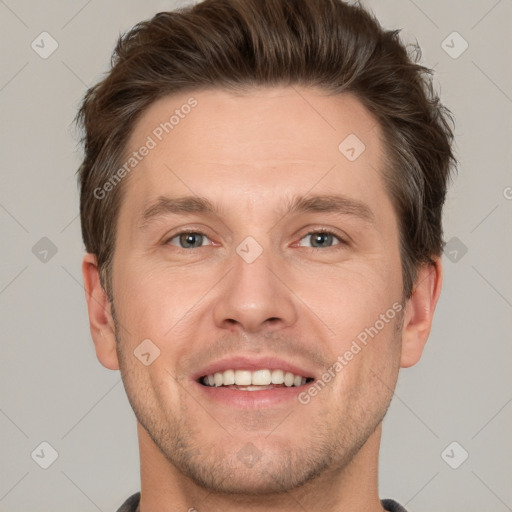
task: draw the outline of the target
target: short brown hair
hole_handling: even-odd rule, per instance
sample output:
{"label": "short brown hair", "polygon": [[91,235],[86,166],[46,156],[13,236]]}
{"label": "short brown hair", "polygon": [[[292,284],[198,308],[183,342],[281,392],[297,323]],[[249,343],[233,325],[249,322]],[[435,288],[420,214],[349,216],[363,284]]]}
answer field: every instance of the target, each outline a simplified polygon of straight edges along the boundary
{"label": "short brown hair", "polygon": [[399,39],[398,30],[384,30],[373,16],[359,5],[350,5],[340,0],[205,0],[198,4],[175,11],[158,13],[152,19],[140,23],[118,40],[107,76],[87,91],[77,115],[77,122],[84,132],[84,159],[79,169],[81,226],[86,250],[97,255],[102,286],[112,301],[111,266],[115,245],[116,223],[123,190],[122,185],[116,187],[100,200],[94,192],[113,176],[121,163],[128,139],[137,120],[153,101],[170,94],[208,88],[222,88],[228,90],[247,90],[254,86],[296,85],[318,87],[332,94],[352,93],[368,108],[381,124],[387,150],[384,178],[399,220],[404,297],[410,297],[419,265],[432,263],[432,258],[441,254],[443,246],[441,216],[450,169],[456,164],[452,151],[452,117],[433,89],[431,70],[418,64],[419,51],[409,53]]}

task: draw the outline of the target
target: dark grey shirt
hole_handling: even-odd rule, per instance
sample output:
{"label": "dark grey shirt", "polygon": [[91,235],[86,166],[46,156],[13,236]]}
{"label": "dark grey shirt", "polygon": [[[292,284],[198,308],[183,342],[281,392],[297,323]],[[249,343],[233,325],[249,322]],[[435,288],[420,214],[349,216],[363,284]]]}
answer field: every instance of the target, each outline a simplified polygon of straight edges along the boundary
{"label": "dark grey shirt", "polygon": [[[117,512],[139,512],[140,493],[136,493],[126,500],[124,504],[119,508]],[[387,512],[407,512],[402,506],[392,500],[386,499],[381,501],[383,506]]]}

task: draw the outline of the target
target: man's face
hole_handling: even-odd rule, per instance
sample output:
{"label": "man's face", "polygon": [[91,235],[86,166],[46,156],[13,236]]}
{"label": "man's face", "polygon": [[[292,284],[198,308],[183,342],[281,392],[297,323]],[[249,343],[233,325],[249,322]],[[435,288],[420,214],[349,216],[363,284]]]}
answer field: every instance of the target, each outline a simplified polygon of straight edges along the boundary
{"label": "man's face", "polygon": [[[127,393],[139,421],[171,464],[198,483],[216,491],[261,493],[294,488],[325,471],[343,468],[377,428],[390,402],[400,363],[400,315],[396,306],[403,299],[398,222],[382,178],[385,151],[375,119],[353,96],[329,96],[315,89],[262,88],[241,95],[215,90],[166,97],[153,104],[140,119],[128,144],[132,152],[147,143],[149,135],[156,144],[120,186],[125,187],[118,222],[113,268],[113,293],[116,318],[119,362]],[[204,386],[203,377],[218,373],[216,384],[232,382],[232,369],[239,379],[279,379],[288,372],[309,380],[295,379],[298,387],[282,384],[268,387]],[[167,135],[156,128],[192,97],[198,102]],[[316,393],[310,391],[315,381],[323,381]],[[143,358],[137,347],[147,339]],[[332,378],[324,377],[330,367]]]}

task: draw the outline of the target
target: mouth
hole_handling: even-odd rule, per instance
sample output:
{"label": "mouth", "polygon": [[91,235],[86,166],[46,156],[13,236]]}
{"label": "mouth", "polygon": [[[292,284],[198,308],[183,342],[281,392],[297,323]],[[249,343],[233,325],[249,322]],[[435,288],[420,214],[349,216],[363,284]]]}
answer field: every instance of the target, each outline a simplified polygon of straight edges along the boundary
{"label": "mouth", "polygon": [[239,354],[211,363],[190,377],[204,399],[225,410],[231,409],[260,410],[265,409],[269,410],[287,407],[315,380],[315,375],[320,373],[320,369],[315,370],[305,362],[299,362],[292,358],[280,358],[275,355],[259,356],[252,354]]}
{"label": "mouth", "polygon": [[254,392],[270,390],[282,388],[297,388],[305,386],[314,380],[315,378],[294,373],[283,369],[259,369],[255,370],[245,369],[228,369],[216,372],[201,376],[197,381],[201,385],[211,388],[225,388],[233,390]]}

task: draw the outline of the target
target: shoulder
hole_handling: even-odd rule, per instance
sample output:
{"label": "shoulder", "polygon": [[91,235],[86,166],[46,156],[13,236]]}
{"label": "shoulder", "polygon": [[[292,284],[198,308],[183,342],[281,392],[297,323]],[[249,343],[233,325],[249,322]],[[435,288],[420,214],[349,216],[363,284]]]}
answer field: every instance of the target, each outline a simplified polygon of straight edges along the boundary
{"label": "shoulder", "polygon": [[387,512],[407,512],[406,509],[399,504],[393,500],[389,499],[383,499],[385,500],[381,500],[382,505]]}
{"label": "shoulder", "polygon": [[118,512],[138,512],[138,508],[140,499],[140,492],[138,492],[129,497],[117,511]]}

